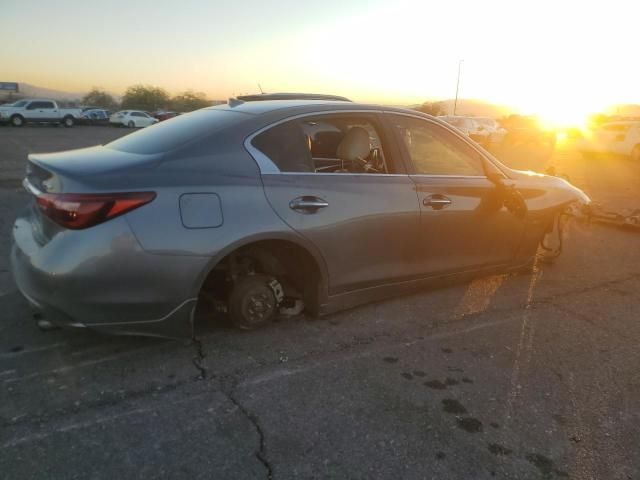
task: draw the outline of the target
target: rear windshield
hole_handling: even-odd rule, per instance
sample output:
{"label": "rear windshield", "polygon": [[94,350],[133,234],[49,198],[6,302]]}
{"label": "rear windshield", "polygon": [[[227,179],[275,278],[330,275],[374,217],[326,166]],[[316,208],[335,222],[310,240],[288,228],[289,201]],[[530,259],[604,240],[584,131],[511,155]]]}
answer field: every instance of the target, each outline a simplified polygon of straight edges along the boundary
{"label": "rear windshield", "polygon": [[176,117],[146,128],[104,145],[108,148],[125,152],[139,154],[155,154],[172,150],[194,139],[240,122],[244,119],[246,115],[236,112],[231,112],[227,110],[205,109]]}

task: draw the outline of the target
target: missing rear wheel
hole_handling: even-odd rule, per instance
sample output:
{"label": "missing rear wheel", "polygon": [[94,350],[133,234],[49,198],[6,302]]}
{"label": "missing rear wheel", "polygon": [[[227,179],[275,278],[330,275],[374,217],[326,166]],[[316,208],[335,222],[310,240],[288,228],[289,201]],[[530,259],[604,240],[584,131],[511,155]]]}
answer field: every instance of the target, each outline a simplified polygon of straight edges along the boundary
{"label": "missing rear wheel", "polygon": [[276,292],[272,285],[274,278],[267,275],[259,274],[240,277],[236,282],[231,292],[228,303],[228,307],[229,317],[235,326],[244,330],[252,330],[260,327],[272,321],[275,317],[278,311],[278,305],[280,301],[276,296]]}

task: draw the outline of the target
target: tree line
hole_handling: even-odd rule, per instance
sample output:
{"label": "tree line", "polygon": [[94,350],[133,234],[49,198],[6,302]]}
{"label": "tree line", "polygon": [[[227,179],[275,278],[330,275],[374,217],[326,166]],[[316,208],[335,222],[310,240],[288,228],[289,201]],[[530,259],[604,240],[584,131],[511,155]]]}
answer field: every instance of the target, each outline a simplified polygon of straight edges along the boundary
{"label": "tree line", "polygon": [[100,107],[113,111],[120,109],[128,109],[152,112],[160,110],[187,112],[213,105],[213,101],[207,99],[204,93],[190,90],[171,96],[163,88],[147,85],[134,85],[127,88],[120,102],[116,101],[114,97],[103,89],[98,87],[92,88],[82,99],[82,105]]}

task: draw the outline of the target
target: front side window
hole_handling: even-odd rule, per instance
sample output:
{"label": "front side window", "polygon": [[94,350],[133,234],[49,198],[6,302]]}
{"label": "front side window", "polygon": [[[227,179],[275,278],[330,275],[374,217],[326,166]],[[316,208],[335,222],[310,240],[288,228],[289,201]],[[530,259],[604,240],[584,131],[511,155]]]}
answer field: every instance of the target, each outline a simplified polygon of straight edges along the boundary
{"label": "front side window", "polygon": [[384,155],[380,133],[375,123],[367,116],[357,116],[350,114],[337,114],[302,118],[277,125],[261,133],[252,139],[251,144],[271,161],[282,172],[300,172],[324,174],[351,173],[391,173],[391,167]]}
{"label": "front side window", "polygon": [[444,128],[421,119],[397,115],[392,115],[392,122],[400,137],[414,168],[416,174],[429,175],[470,176],[485,176],[481,157],[471,147]]}

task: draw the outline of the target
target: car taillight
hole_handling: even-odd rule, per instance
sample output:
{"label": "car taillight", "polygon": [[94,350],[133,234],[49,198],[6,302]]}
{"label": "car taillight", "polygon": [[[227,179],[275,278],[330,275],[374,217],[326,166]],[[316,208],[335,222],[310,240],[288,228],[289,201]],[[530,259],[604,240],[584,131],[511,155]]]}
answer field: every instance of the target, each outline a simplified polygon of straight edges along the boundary
{"label": "car taillight", "polygon": [[122,192],[107,194],[65,194],[43,193],[36,197],[36,201],[43,214],[63,227],[70,229],[84,229],[101,223],[140,207],[152,201],[157,195],[153,192]]}

